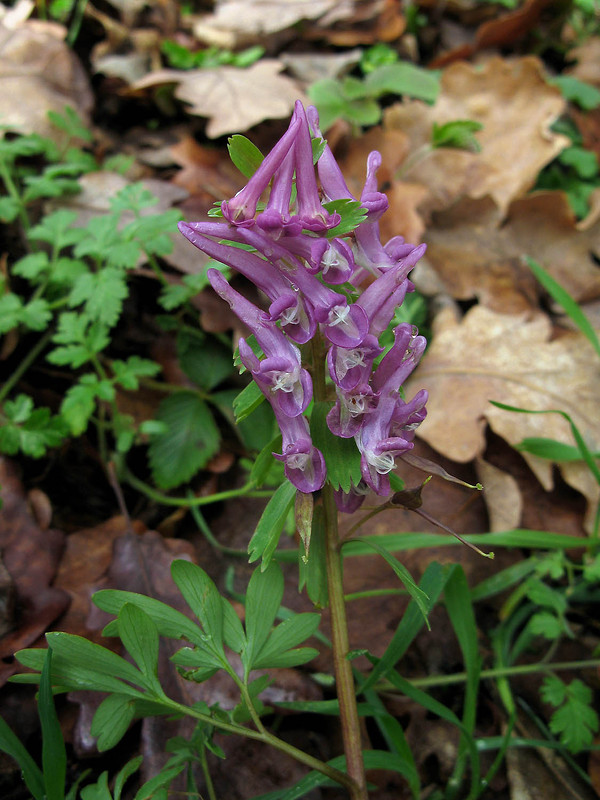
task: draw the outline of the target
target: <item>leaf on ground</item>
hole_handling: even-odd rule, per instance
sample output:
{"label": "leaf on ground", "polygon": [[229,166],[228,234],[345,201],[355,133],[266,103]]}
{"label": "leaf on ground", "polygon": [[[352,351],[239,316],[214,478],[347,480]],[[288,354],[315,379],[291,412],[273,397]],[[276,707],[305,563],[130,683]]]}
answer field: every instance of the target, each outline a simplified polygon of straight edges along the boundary
{"label": "leaf on ground", "polygon": [[[463,198],[447,209],[434,214],[425,236],[428,247],[426,258],[441,279],[444,291],[461,300],[477,297],[480,302],[498,312],[515,313],[538,307],[538,291],[533,275],[523,262],[523,256],[532,255],[577,301],[587,301],[600,297],[600,279],[596,259],[600,254],[600,222],[590,217],[578,224],[563,191],[535,192],[516,200],[508,207],[507,220],[491,198],[479,200]],[[455,268],[460,261],[461,269]]]}
{"label": "leaf on ground", "polygon": [[284,63],[274,59],[263,59],[244,69],[226,66],[216,68],[185,71],[163,70],[151,73],[133,85],[132,89],[139,90],[166,83],[178,83],[175,94],[178,99],[188,104],[186,108],[188,113],[210,118],[205,133],[212,139],[228,133],[245,131],[265,119],[281,119],[289,116],[297,99],[302,99],[303,94],[296,82],[280,73],[284,68]]}
{"label": "leaf on ground", "polygon": [[523,499],[517,482],[513,476],[481,458],[476,458],[476,465],[477,475],[484,488],[482,494],[488,510],[491,532],[511,530],[520,527],[523,505]]}
{"label": "leaf on ground", "polygon": [[429,208],[445,208],[461,195],[478,198],[490,194],[503,211],[512,200],[523,195],[534,183],[541,169],[571,142],[566,137],[550,132],[550,126],[564,110],[565,102],[558,89],[545,82],[541,61],[530,56],[510,61],[495,56],[482,65],[456,63],[443,71],[441,92],[435,106],[427,106],[416,100],[392,106],[384,115],[384,127],[401,130],[411,138],[411,152],[429,141],[433,123],[442,124],[460,119],[477,121],[484,126],[477,136],[482,148],[478,154],[450,149],[439,149],[417,163],[406,175],[407,179],[425,184],[430,190]]}
{"label": "leaf on ground", "polygon": [[[42,529],[34,519],[15,469],[7,459],[0,459],[0,484],[2,488],[2,506],[0,510],[0,548],[5,569],[8,574],[8,581],[4,580],[4,592],[3,625],[5,633],[0,642],[0,658],[8,659],[18,650],[32,645],[69,605],[69,595],[61,589],[51,585],[56,573],[65,538],[63,532],[53,529]],[[19,668],[17,664],[3,663],[0,669],[0,684]]]}
{"label": "leaf on ground", "polygon": [[[216,44],[215,36],[219,36],[219,41],[222,47],[223,37],[229,35],[228,46],[232,48],[256,42],[263,44],[266,37],[294,26],[301,21],[319,18],[339,4],[336,0],[287,0],[283,3],[279,0],[219,0],[211,16],[204,16],[194,27],[194,33],[200,39],[212,44]],[[342,18],[351,16],[352,8],[343,8],[339,14]]]}
{"label": "leaf on ground", "polygon": [[63,112],[65,106],[74,107],[80,116],[87,118],[93,104],[93,97],[85,71],[72,50],[65,43],[66,28],[56,23],[40,20],[17,20],[16,10],[12,20],[8,12],[0,23],[0,81],[2,85],[0,96],[0,117],[2,124],[24,133],[35,133],[53,140],[60,144],[67,140],[67,135],[49,122],[47,111]]}
{"label": "leaf on ground", "polygon": [[[579,332],[568,333],[551,341],[551,323],[545,315],[501,315],[481,306],[474,306],[459,323],[449,308],[442,311],[435,320],[433,341],[421,364],[406,386],[407,396],[422,388],[429,389],[428,415],[418,434],[440,453],[458,462],[467,462],[484,452],[486,421],[498,435],[514,446],[524,438],[541,436],[573,444],[569,423],[558,414],[521,414],[505,411],[491,405],[490,400],[525,409],[540,410],[560,409],[570,414],[592,452],[600,448],[600,422],[597,400],[600,389],[600,374],[589,366],[597,363],[591,344]],[[599,489],[584,462],[572,462],[559,465],[564,479],[586,497],[591,508],[598,498]],[[522,455],[546,490],[553,488],[552,462],[527,453]]]}

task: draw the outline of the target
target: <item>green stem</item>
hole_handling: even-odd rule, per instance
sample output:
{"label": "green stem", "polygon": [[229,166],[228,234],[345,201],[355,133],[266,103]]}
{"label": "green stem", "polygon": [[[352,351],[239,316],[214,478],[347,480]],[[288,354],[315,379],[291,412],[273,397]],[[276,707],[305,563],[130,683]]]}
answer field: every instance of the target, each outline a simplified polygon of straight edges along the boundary
{"label": "green stem", "polygon": [[154,489],[150,486],[133,475],[127,468],[125,471],[124,478],[131,486],[137,489],[151,499],[160,504],[182,507],[202,506],[238,497],[245,496],[256,498],[270,498],[274,492],[268,490],[253,490],[255,485],[252,481],[239,489],[228,490],[202,497],[184,498],[171,497]]}
{"label": "green stem", "polygon": [[160,699],[161,703],[179,714],[187,715],[200,720],[224,732],[245,736],[251,739],[263,742],[288,755],[306,766],[319,772],[339,784],[351,790],[354,784],[351,778],[343,772],[280,739],[267,731],[263,732],[232,723],[226,722],[200,712],[192,707],[181,704],[165,696]]}
{"label": "green stem", "polygon": [[209,800],[218,800],[215,791],[214,786],[208,765],[206,752],[207,748],[203,745],[201,749],[200,760],[201,767],[204,778]]}
{"label": "green stem", "polygon": [[349,652],[349,642],[343,584],[342,564],[337,519],[337,510],[331,485],[327,483],[323,490],[323,498],[325,521],[326,553],[326,564],[332,635],[333,662],[340,713],[343,740],[348,774],[353,778],[355,783],[350,792],[351,800],[364,800],[368,798],[362,751],[360,724],[357,706],[355,687],[351,663],[347,656]]}
{"label": "green stem", "polygon": [[[500,667],[481,670],[480,679],[490,679],[510,677],[519,675],[583,669],[600,667],[600,659],[592,659],[585,661],[559,662],[538,662],[531,664],[508,667]],[[433,676],[410,680],[410,684],[420,689],[445,686],[465,682],[467,678],[467,672],[460,672],[449,675]],[[396,691],[394,687],[382,684],[377,687],[379,691],[383,691],[391,693]]]}
{"label": "green stem", "polygon": [[[337,509],[332,485],[328,482],[322,490],[322,496],[325,524],[326,569],[331,622],[333,661],[347,771],[353,783],[349,788],[351,800],[368,800],[368,796],[362,751],[361,734],[354,680],[351,663],[348,658],[349,650],[349,641],[343,583],[343,575]],[[321,338],[315,335],[311,343],[312,354],[314,398],[316,402],[325,400],[327,395],[324,366],[323,345]]]}
{"label": "green stem", "polygon": [[23,375],[28,369],[47,345],[54,331],[47,331],[37,342],[23,359],[15,370],[6,381],[0,391],[0,403],[4,400]]}
{"label": "green stem", "polygon": [[0,176],[4,183],[9,196],[19,205],[19,217],[26,233],[30,230],[30,223],[23,200],[13,180],[6,162],[0,158]]}

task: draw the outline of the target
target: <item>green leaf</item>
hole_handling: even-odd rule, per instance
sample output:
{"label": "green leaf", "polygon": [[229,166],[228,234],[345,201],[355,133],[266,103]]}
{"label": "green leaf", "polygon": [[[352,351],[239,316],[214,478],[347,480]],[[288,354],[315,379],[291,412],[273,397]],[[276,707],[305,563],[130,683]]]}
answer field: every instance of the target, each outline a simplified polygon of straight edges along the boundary
{"label": "green leaf", "polygon": [[430,606],[429,599],[426,593],[417,585],[407,569],[384,547],[371,537],[355,537],[355,541],[361,541],[368,545],[384,559],[389,564],[412,598],[423,615],[426,624],[429,630],[430,626],[428,619],[428,614]]}
{"label": "green leaf", "polygon": [[[125,604],[131,604],[136,606],[144,612],[155,624],[160,636],[176,639],[184,639],[197,644],[202,644],[204,639],[201,629],[184,614],[159,600],[136,593],[120,590],[100,590],[93,595],[92,599],[95,605],[102,610],[117,616]],[[103,634],[107,636],[118,635],[119,631],[117,619],[105,628]]]}
{"label": "green leaf", "polygon": [[135,391],[139,388],[139,378],[146,377],[153,377],[161,371],[161,366],[153,361],[134,355],[124,361],[120,360],[113,360],[111,364],[115,380],[119,384],[126,390]]}
{"label": "green leaf", "polygon": [[171,573],[174,581],[191,609],[200,621],[205,633],[204,646],[214,652],[225,660],[223,646],[224,611],[221,597],[214,583],[203,569],[190,562],[182,560],[174,560],[171,566]]}
{"label": "green leaf", "polygon": [[240,654],[247,644],[245,633],[241,621],[231,603],[222,597],[223,609],[223,634],[226,645],[233,651]]}
{"label": "green leaf", "polygon": [[23,779],[28,789],[36,800],[44,800],[45,792],[43,774],[27,750],[2,717],[0,715],[0,751],[5,753],[16,761],[21,771]]}
{"label": "green leaf", "polygon": [[296,666],[314,658],[319,652],[311,648],[294,649],[316,632],[320,622],[320,613],[301,613],[289,618],[278,625],[271,633],[253,663],[253,669]]}
{"label": "green leaf", "polygon": [[110,749],[118,744],[127,731],[135,715],[135,700],[129,696],[116,694],[112,694],[105,698],[95,712],[90,729],[91,735],[97,738],[97,747],[100,752]]}
{"label": "green leaf", "polygon": [[71,137],[78,138],[90,144],[93,140],[93,135],[72,106],[65,106],[61,112],[51,110],[47,112],[47,117],[54,126],[65,132]]}
{"label": "green leaf", "polygon": [[150,617],[141,609],[137,605],[126,603],[119,612],[118,623],[119,635],[125,647],[147,680],[148,687],[157,695],[163,695],[163,691],[157,676],[158,668],[159,640],[157,627]]}
{"label": "green leaf", "polygon": [[159,791],[170,784],[186,767],[185,762],[177,766],[171,767],[164,767],[158,775],[148,781],[139,789],[133,800],[159,800]]}
{"label": "green leaf", "polygon": [[23,305],[21,298],[17,295],[13,293],[7,293],[0,297],[0,333],[6,333],[20,325]]}
{"label": "green leaf", "polygon": [[171,395],[161,402],[156,416],[157,420],[166,424],[168,428],[167,433],[153,437],[149,447],[149,459],[154,479],[162,489],[171,489],[191,479],[219,451],[220,435],[210,410],[204,401],[193,392],[181,391]]}
{"label": "green leaf", "polygon": [[558,87],[563,95],[566,99],[579,105],[582,109],[587,111],[592,110],[600,105],[600,90],[594,86],[584,82],[570,75],[559,75],[548,82]]}
{"label": "green leaf", "polygon": [[278,463],[273,456],[273,452],[281,451],[281,434],[278,434],[262,448],[255,460],[250,471],[250,481],[259,488],[264,484],[274,464]]}
{"label": "green leaf", "polygon": [[598,176],[599,167],[597,155],[594,152],[578,146],[573,146],[566,148],[560,152],[558,159],[563,166],[571,167],[581,179],[591,179]]}
{"label": "green leaf", "polygon": [[29,254],[16,261],[12,267],[13,274],[23,277],[30,281],[34,281],[44,275],[47,271],[50,264],[48,254],[43,252],[33,253]]}
{"label": "green leaf", "polygon": [[[361,693],[373,686],[377,681],[388,675],[395,665],[402,657],[424,624],[424,619],[422,613],[414,599],[412,599],[393,636],[383,655],[360,688]],[[444,570],[440,564],[433,562],[428,565],[420,581],[420,588],[427,597],[427,612],[429,613],[437,601],[449,577],[449,570]]]}
{"label": "green leaf", "polygon": [[[141,673],[127,661],[113,652],[82,637],[60,632],[46,633],[46,638],[52,649],[57,662],[56,666],[67,673],[72,668],[77,669],[80,665],[82,670],[92,672],[109,678],[127,681],[138,686],[145,686],[146,684]],[[139,696],[139,692],[135,691],[133,696]],[[121,689],[126,688],[122,684]]]}
{"label": "green leaf", "polygon": [[42,760],[46,800],[64,800],[66,769],[66,752],[62,732],[55,708],[53,699],[51,678],[52,666],[52,648],[48,647],[40,678],[40,685],[38,699],[38,708],[42,732]]}
{"label": "green leaf", "polygon": [[[577,447],[544,437],[527,437],[514,446],[516,450],[530,453],[539,457],[558,462],[570,462],[582,460],[582,455]],[[594,452],[593,456],[600,459],[600,452]]]}
{"label": "green leaf", "polygon": [[234,372],[232,355],[231,351],[221,345],[217,341],[213,341],[207,346],[206,337],[184,331],[180,331],[177,337],[177,354],[180,366],[188,377],[197,385],[209,391],[213,389],[226,378],[230,377]]}
{"label": "green leaf", "polygon": [[381,110],[376,100],[370,97],[350,97],[353,93],[348,82],[342,83],[333,79],[323,79],[312,84],[308,89],[308,95],[311,101],[317,108],[319,113],[320,125],[323,131],[327,131],[338,118],[343,118],[359,126],[369,126],[377,124],[381,117]]}
{"label": "green leaf", "polygon": [[251,381],[237,396],[233,402],[233,408],[236,420],[239,423],[251,414],[265,399],[263,394],[255,382]]}
{"label": "green leaf", "polygon": [[128,295],[128,287],[122,270],[115,267],[106,266],[97,272],[88,272],[80,276],[75,282],[68,299],[69,307],[75,307],[83,304],[83,311],[90,320],[96,320],[110,327],[116,325],[122,310],[123,302]]}
{"label": "green leaf", "polygon": [[478,140],[474,137],[474,133],[479,131],[484,127],[481,123],[471,120],[456,120],[440,125],[434,121],[432,131],[432,147],[437,148],[445,147],[461,149],[476,153],[481,152],[481,146]]}
{"label": "green leaf", "polygon": [[143,756],[137,756],[126,763],[120,771],[116,775],[114,787],[114,800],[120,800],[123,787],[128,778],[139,769],[143,760]]}
{"label": "green leaf", "polygon": [[[329,598],[326,568],[325,537],[325,525],[322,507],[318,506],[314,509],[310,546],[307,558],[304,545],[300,543],[295,560],[298,560],[299,574],[299,591],[305,586],[309,598],[317,609],[327,607]],[[284,551],[279,551],[278,557],[282,556]]]}
{"label": "green leaf", "polygon": [[595,733],[599,730],[599,721],[597,713],[591,706],[593,697],[591,689],[579,679],[574,679],[570,684],[566,685],[555,675],[550,675],[545,678],[541,691],[542,699],[546,702],[558,707],[551,717],[550,724],[551,731],[559,736],[561,743],[574,753],[578,753],[592,745]]}
{"label": "green leaf", "polygon": [[246,137],[238,134],[229,137],[227,146],[230,158],[239,171],[247,178],[252,177],[264,159],[264,157],[260,150]]}
{"label": "green leaf", "polygon": [[333,228],[327,232],[327,238],[339,237],[352,232],[366,219],[367,212],[366,208],[362,207],[360,201],[353,200],[346,198],[339,199],[330,201],[323,204],[324,208],[331,214],[338,213],[341,217],[341,221]]}
{"label": "green leaf", "polygon": [[0,221],[7,223],[14,221],[20,212],[21,207],[21,203],[17,198],[7,197],[0,197]]}
{"label": "green leaf", "polygon": [[66,209],[62,209],[43,217],[40,223],[32,228],[29,232],[28,236],[35,241],[43,241],[51,245],[56,252],[81,242],[86,236],[86,232],[84,229],[71,227],[77,218],[77,213]]}
{"label": "green leaf", "polygon": [[360,460],[360,454],[353,437],[347,439],[335,436],[331,432],[327,424],[326,417],[330,409],[330,404],[326,402],[319,402],[314,406],[311,417],[310,426],[313,443],[322,453],[325,459],[327,470],[327,477],[334,489],[340,489],[346,493],[350,492],[353,485],[357,487],[361,479]]}
{"label": "green leaf", "polygon": [[43,298],[35,298],[30,301],[22,308],[20,316],[22,324],[30,330],[38,331],[42,331],[46,329],[52,319],[52,314],[48,302]]}
{"label": "green leaf", "polygon": [[550,640],[558,639],[565,631],[564,625],[562,624],[560,619],[550,612],[540,612],[533,615],[530,619],[528,625],[531,632],[535,635],[540,635]]}
{"label": "green leaf", "polygon": [[268,502],[264,510],[248,545],[249,560],[250,564],[262,557],[261,569],[266,570],[275,551],[287,517],[292,507],[296,493],[296,488],[286,480],[275,492]]}
{"label": "green leaf", "polygon": [[440,80],[437,74],[406,61],[382,66],[368,74],[365,79],[365,86],[372,97],[387,93],[391,93],[416,98],[432,104],[436,101],[440,90]]}
{"label": "green leaf", "polygon": [[253,573],[247,589],[245,607],[245,622],[247,645],[242,655],[242,662],[245,668],[246,679],[250,671],[255,668],[255,662],[260,656],[261,651],[266,642],[280,607],[283,595],[284,583],[283,574],[279,566],[274,561],[265,569],[256,569]]}
{"label": "green leaf", "polygon": [[61,414],[68,425],[72,434],[76,436],[80,435],[87,427],[89,420],[94,412],[97,399],[108,401],[114,400],[114,388],[109,381],[101,380],[94,374],[88,373],[80,378],[80,382],[69,388],[61,405]]}
{"label": "green leaf", "polygon": [[581,332],[590,342],[600,357],[600,342],[596,333],[593,327],[573,297],[539,264],[531,258],[526,257],[526,261],[536,278],[549,293],[555,301],[559,303]]}

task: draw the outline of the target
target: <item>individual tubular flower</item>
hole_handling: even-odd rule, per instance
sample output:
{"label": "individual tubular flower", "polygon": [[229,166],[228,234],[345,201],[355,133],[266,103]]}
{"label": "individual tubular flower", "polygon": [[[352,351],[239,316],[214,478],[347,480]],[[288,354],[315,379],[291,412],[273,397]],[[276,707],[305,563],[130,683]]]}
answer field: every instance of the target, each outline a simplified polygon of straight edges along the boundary
{"label": "individual tubular flower", "polygon": [[212,258],[228,265],[245,276],[270,298],[272,302],[269,311],[272,321],[280,320],[283,330],[296,342],[300,344],[310,341],[316,330],[317,324],[312,305],[304,300],[298,289],[271,263],[253,253],[215,241],[209,237],[229,238],[233,241],[244,242],[240,232],[219,223],[205,222],[188,223],[180,222],[179,231],[196,246]]}
{"label": "individual tubular flower", "polygon": [[265,356],[264,360],[259,360],[245,340],[240,338],[239,345],[240,355],[245,366],[250,370],[254,379],[275,409],[289,417],[298,416],[306,409],[312,397],[312,381],[307,371],[301,367],[300,352],[287,338],[265,313],[232,288],[218,270],[210,269],[207,274],[212,287],[230,306],[239,319],[253,332]]}
{"label": "individual tubular flower", "polygon": [[293,116],[288,130],[264,159],[246,186],[231,199],[222,203],[221,209],[226,220],[233,225],[251,226],[255,223],[254,219],[259,199],[293,145],[300,128],[301,121]]}
{"label": "individual tubular flower", "polygon": [[[372,378],[371,386],[380,397],[376,409],[366,417],[355,439],[361,455],[361,473],[365,482],[379,495],[387,495],[390,491],[388,473],[395,467],[395,458],[413,448],[414,424],[419,422],[420,403],[423,394],[412,408],[401,400],[398,389],[414,368],[425,348],[426,342],[423,336],[418,336],[410,325],[402,324],[395,329],[395,343],[380,363]],[[402,410],[403,405],[408,407],[403,415]]]}
{"label": "individual tubular flower", "polygon": [[326,467],[323,455],[312,443],[309,430],[308,422],[304,416],[287,417],[278,412],[274,406],[275,416],[282,434],[282,454],[273,453],[274,457],[284,463],[284,471],[286,476],[301,492],[308,493],[317,491],[323,487],[326,479]]}

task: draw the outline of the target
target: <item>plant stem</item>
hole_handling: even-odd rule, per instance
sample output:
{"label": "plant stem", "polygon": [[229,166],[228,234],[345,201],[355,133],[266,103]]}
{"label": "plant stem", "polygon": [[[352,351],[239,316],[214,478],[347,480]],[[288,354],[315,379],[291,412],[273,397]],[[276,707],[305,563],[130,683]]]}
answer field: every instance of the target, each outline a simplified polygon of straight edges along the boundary
{"label": "plant stem", "polygon": [[290,756],[301,763],[325,775],[332,780],[351,791],[354,783],[348,775],[286,742],[267,731],[265,733],[221,720],[198,711],[192,707],[184,705],[165,696],[159,699],[163,705],[170,708],[177,713],[193,717],[211,725],[218,730],[239,735],[265,743]]}
{"label": "plant stem", "polygon": [[[352,800],[368,800],[368,796],[362,751],[360,726],[354,680],[351,663],[347,657],[349,652],[349,641],[343,583],[343,574],[337,511],[333,489],[330,483],[326,483],[322,491],[322,497],[325,525],[326,568],[332,636],[333,664],[336,683],[347,772],[353,780],[353,785],[349,789]],[[316,335],[311,342],[312,354],[314,398],[317,403],[326,399],[326,388],[322,340]]]}
{"label": "plant stem", "polygon": [[347,657],[349,652],[349,642],[343,584],[343,579],[337,520],[337,510],[331,485],[327,484],[323,490],[323,498],[325,521],[326,551],[326,565],[331,621],[333,657],[344,747],[348,774],[354,779],[356,785],[351,791],[352,800],[364,800],[368,797],[362,752],[360,725],[351,662]]}
{"label": "plant stem", "polygon": [[22,376],[29,368],[50,341],[53,331],[47,331],[37,342],[22,360],[19,365],[9,377],[4,384],[0,392],[0,403],[4,400],[13,388],[19,381]]}
{"label": "plant stem", "polygon": [[187,507],[206,505],[238,497],[245,496],[257,498],[270,498],[274,493],[270,490],[256,490],[253,481],[238,489],[227,490],[210,495],[199,497],[178,498],[170,496],[156,490],[139,479],[126,468],[124,476],[125,481],[151,499],[161,504],[174,506]]}

